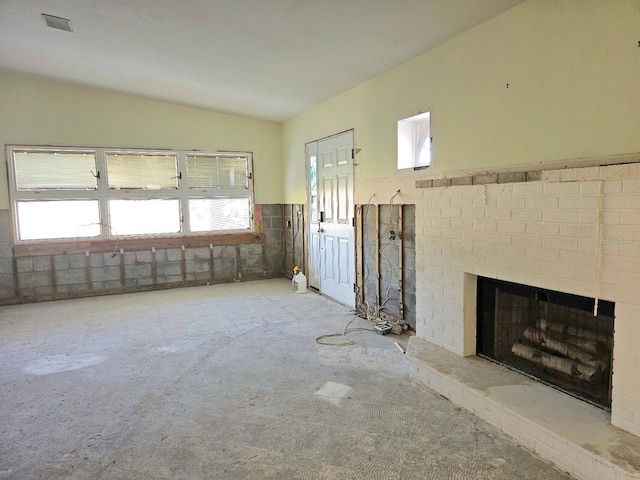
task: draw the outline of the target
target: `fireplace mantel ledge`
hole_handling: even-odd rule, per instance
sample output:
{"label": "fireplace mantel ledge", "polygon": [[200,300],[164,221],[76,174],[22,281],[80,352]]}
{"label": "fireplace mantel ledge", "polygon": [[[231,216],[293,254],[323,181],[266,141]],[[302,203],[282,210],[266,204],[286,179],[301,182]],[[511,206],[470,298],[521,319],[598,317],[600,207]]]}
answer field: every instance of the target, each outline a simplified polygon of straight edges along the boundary
{"label": "fireplace mantel ledge", "polygon": [[598,408],[527,378],[506,368],[475,356],[462,357],[417,337],[411,337],[407,352],[411,358],[413,378],[486,421],[532,451],[555,464],[561,469],[582,480],[625,480],[640,479],[640,438],[610,425],[610,414]]}

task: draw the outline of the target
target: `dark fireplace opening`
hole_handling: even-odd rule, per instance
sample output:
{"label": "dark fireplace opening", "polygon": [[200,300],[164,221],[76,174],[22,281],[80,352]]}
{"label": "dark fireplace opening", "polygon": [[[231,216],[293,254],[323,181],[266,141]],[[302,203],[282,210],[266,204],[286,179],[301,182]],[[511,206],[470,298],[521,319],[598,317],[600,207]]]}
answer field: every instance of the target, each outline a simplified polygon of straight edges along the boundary
{"label": "dark fireplace opening", "polygon": [[614,321],[614,302],[599,300],[597,313],[594,317],[595,300],[591,298],[501,281],[478,277],[477,331],[477,353],[526,375],[607,410],[611,409],[611,388]]}

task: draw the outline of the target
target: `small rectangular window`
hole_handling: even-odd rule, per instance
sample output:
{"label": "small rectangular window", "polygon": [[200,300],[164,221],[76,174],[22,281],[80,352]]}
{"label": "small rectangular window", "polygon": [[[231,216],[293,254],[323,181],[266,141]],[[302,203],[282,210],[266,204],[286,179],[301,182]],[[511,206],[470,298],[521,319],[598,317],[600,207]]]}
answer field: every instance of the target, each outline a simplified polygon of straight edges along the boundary
{"label": "small rectangular window", "polygon": [[23,191],[34,190],[60,190],[83,189],[96,189],[97,185],[95,176],[96,168],[95,153],[46,152],[40,151],[16,151],[13,157],[15,173],[16,188]]}
{"label": "small rectangular window", "polygon": [[180,203],[178,199],[128,199],[124,200],[109,200],[109,209],[111,234],[119,236],[128,235],[168,234],[180,232]]}
{"label": "small rectangular window", "polygon": [[99,204],[97,200],[53,200],[49,201],[16,201],[18,235],[21,240],[37,240],[71,238],[94,237],[99,236],[101,231],[100,227]]}
{"label": "small rectangular window", "polygon": [[431,113],[430,111],[402,119],[397,124],[397,169],[413,168],[416,169],[429,167],[432,163],[431,150],[432,143],[431,128]]}
{"label": "small rectangular window", "polygon": [[251,226],[250,210],[250,198],[213,198],[211,199],[189,199],[190,226],[192,232],[235,230],[249,230]]}
{"label": "small rectangular window", "polygon": [[188,184],[189,188],[216,188],[249,189],[249,183],[248,160],[246,156],[187,156],[187,162]]}
{"label": "small rectangular window", "polygon": [[147,190],[178,189],[177,159],[175,155],[131,154],[107,153],[107,166],[108,184],[110,189],[143,189]]}

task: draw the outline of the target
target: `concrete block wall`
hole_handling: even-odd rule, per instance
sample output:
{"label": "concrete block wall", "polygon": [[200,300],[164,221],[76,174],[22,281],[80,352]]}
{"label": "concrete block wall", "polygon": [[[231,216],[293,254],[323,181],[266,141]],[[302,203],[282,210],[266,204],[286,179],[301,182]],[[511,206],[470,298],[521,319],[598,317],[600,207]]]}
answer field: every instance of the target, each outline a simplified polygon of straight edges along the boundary
{"label": "concrete block wall", "polygon": [[0,298],[5,298],[15,296],[14,268],[14,264],[12,244],[10,229],[10,218],[8,210],[0,210]]}
{"label": "concrete block wall", "polygon": [[117,248],[109,252],[70,252],[66,254],[22,256],[14,257],[9,227],[9,213],[5,210],[0,212],[0,300],[5,303],[41,299],[61,298],[104,293],[114,293],[171,286],[238,281],[245,279],[272,278],[283,276],[283,264],[284,246],[282,239],[282,214],[280,205],[261,205],[262,229],[265,236],[264,243],[204,246],[177,248],[149,248],[142,250],[126,250]]}
{"label": "concrete block wall", "polygon": [[476,346],[476,291],[477,275],[613,301],[615,305],[612,424],[640,436],[640,163],[631,164],[559,170],[541,172],[540,180],[515,183],[431,187],[420,189],[416,212],[417,336],[460,355],[474,355]]}
{"label": "concrete block wall", "polygon": [[283,209],[284,240],[285,246],[285,277],[292,278],[293,267],[297,265],[306,275],[308,267],[305,262],[304,246],[305,238],[305,221],[304,206],[301,204],[284,204]]}

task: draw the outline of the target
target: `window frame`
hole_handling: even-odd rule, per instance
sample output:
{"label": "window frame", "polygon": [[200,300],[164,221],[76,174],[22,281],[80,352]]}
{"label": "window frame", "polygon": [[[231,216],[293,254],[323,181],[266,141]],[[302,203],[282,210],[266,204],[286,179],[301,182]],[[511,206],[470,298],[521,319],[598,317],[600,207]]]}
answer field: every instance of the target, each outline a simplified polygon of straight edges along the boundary
{"label": "window frame", "polygon": [[[129,239],[137,243],[142,239],[159,239],[174,240],[178,238],[188,237],[202,238],[223,235],[256,234],[253,162],[253,153],[249,151],[236,151],[222,150],[214,151],[137,148],[48,146],[20,145],[7,145],[5,151],[5,159],[7,167],[13,241],[15,246],[41,244],[71,244],[76,245],[80,242],[119,244]],[[100,235],[92,237],[69,237],[21,240],[19,232],[18,202],[32,201],[87,200],[97,200],[99,204]],[[96,178],[97,182],[95,189],[18,189],[14,154],[23,152],[46,153],[82,153],[95,155]],[[140,199],[179,199],[180,231],[176,233],[164,234],[159,233],[130,235],[120,235],[115,232],[111,233],[109,207],[109,200],[136,200]],[[109,188],[107,162],[107,154],[175,156],[177,173],[177,188],[146,189],[142,188]],[[189,209],[189,199],[201,198],[247,198],[249,202],[249,229],[199,231],[192,232],[190,228]],[[222,187],[194,188],[188,187],[187,156],[239,157],[246,158],[247,172],[247,186],[227,188]]]}
{"label": "window frame", "polygon": [[[397,134],[396,141],[397,150],[396,167],[399,171],[408,169],[421,170],[428,168],[433,165],[433,152],[431,147],[433,142],[432,129],[432,112],[430,108],[417,114],[413,114],[399,119],[396,124],[396,130]],[[420,160],[423,147],[428,142],[429,151],[429,163],[421,163]]]}

